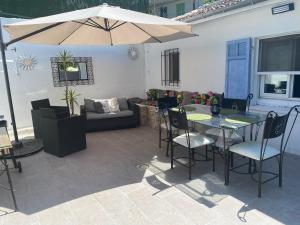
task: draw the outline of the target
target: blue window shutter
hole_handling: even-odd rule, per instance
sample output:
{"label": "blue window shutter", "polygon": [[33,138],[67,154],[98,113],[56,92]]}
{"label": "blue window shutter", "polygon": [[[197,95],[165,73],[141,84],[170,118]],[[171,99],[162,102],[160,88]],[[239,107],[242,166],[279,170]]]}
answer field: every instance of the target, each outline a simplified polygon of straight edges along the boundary
{"label": "blue window shutter", "polygon": [[226,64],[225,97],[227,98],[246,99],[250,91],[250,78],[251,70],[250,72],[251,64],[251,38],[246,38],[248,39],[243,39],[231,41],[227,42]]}

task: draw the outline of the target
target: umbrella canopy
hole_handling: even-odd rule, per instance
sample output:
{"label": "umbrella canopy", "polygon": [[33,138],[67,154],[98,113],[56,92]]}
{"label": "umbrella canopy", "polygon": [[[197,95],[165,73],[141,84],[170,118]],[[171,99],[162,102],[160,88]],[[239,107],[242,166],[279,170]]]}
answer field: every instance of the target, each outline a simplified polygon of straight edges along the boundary
{"label": "umbrella canopy", "polygon": [[60,14],[28,20],[3,26],[9,33],[12,40],[7,44],[22,40],[29,43],[40,44],[63,45],[67,44],[70,45],[112,45],[131,44],[154,43],[159,43],[195,36],[192,32],[191,25],[181,22],[156,16],[150,15],[103,4],[99,6]]}

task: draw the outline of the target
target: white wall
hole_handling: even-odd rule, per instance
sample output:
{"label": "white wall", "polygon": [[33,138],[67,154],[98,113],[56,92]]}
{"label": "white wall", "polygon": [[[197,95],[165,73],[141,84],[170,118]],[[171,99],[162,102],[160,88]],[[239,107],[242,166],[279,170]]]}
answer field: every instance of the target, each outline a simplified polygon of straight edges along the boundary
{"label": "white wall", "polygon": [[[55,46],[35,45],[21,43],[8,46],[7,57],[12,96],[15,110],[17,125],[20,128],[31,126],[31,101],[44,98],[49,98],[52,105],[65,105],[64,101],[60,100],[63,94],[64,88],[53,87],[52,73],[50,61],[50,57],[54,57],[58,55],[59,51],[66,49],[70,51],[73,56],[92,57],[95,83],[94,85],[88,85],[74,86],[77,92],[81,94],[79,103],[83,103],[83,98],[89,98],[123,97],[143,97],[145,92],[144,69],[144,50],[143,46],[137,46],[140,57],[136,60],[132,60],[128,58],[128,46],[114,47],[77,46],[73,47],[63,46],[59,47]],[[9,110],[1,60],[0,69],[0,115],[4,114],[6,118],[10,121],[10,117]],[[30,55],[35,57],[38,61],[36,68],[32,71],[24,71],[16,67],[16,60],[19,55]],[[3,18],[1,24],[7,24],[17,20],[14,19],[7,19]],[[16,46],[16,52],[10,50]],[[7,33],[5,33],[5,38],[8,38]]]}
{"label": "white wall", "polygon": [[[223,93],[225,84],[225,70],[226,42],[232,40],[250,37],[254,39],[260,37],[276,35],[284,35],[288,33],[300,33],[300,1],[295,1],[295,11],[273,16],[271,12],[272,5],[270,5],[241,13],[229,16],[212,19],[193,25],[193,32],[199,35],[198,37],[190,38],[163,44],[150,44],[145,46],[146,88],[163,88],[160,81],[161,77],[161,69],[160,55],[162,50],[173,48],[179,48],[180,52],[180,74],[181,84],[179,89],[184,90],[198,91],[205,92],[211,90]],[[267,1],[268,4],[272,3],[285,2],[280,0],[274,1]],[[256,46],[253,46],[253,56],[255,56],[257,51]],[[253,70],[252,78],[255,79],[255,74]],[[250,9],[252,7],[246,7],[242,10]],[[266,4],[257,4],[256,7],[260,5]]]}
{"label": "white wall", "polygon": [[[193,31],[199,35],[198,37],[167,43],[162,45],[154,44],[145,46],[145,57],[146,88],[175,89],[171,87],[165,87],[161,85],[161,59],[160,57],[161,51],[172,48],[179,48],[180,52],[180,76],[181,84],[178,90],[197,91],[202,92],[212,91],[221,93],[224,92],[225,82],[226,41],[250,37],[254,39],[262,37],[284,35],[292,33],[300,33],[300,1],[295,1],[295,11],[273,16],[271,12],[272,5],[273,6],[286,1],[272,0],[259,4],[253,6],[253,7],[264,6],[253,10],[247,10],[252,7],[241,8],[241,13],[223,17],[219,15],[207,19],[203,22],[198,21],[193,27]],[[280,106],[300,104],[300,102],[259,100],[260,106],[253,106],[252,109],[266,112],[270,109],[286,113],[287,109]],[[287,151],[295,153],[300,155],[299,142],[296,137],[300,137],[300,120],[299,118]],[[258,84],[257,74],[255,73],[257,48],[254,40],[253,51],[253,66],[251,84],[252,82],[252,92],[258,97],[257,82]]]}

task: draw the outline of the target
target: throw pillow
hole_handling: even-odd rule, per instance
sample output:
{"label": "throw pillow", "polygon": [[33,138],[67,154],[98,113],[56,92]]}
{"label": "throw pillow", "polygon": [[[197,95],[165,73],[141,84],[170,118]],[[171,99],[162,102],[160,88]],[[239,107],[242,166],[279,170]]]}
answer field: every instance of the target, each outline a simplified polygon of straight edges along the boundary
{"label": "throw pillow", "polygon": [[94,104],[94,100],[90,99],[84,99],[84,103],[86,111],[89,112],[95,112],[96,110]]}
{"label": "throw pillow", "polygon": [[119,107],[120,111],[128,110],[128,106],[127,99],[125,98],[118,98]]}
{"label": "throw pillow", "polygon": [[101,102],[94,102],[95,112],[99,114],[100,114],[104,113],[103,104],[102,106]]}
{"label": "throw pillow", "polygon": [[113,112],[119,112],[120,110],[118,100],[115,96],[114,98],[112,98],[108,100],[109,106],[110,111]]}
{"label": "throw pillow", "polygon": [[100,102],[102,105],[102,106],[104,113],[109,113],[110,111],[110,109],[108,99],[92,99],[96,102]]}

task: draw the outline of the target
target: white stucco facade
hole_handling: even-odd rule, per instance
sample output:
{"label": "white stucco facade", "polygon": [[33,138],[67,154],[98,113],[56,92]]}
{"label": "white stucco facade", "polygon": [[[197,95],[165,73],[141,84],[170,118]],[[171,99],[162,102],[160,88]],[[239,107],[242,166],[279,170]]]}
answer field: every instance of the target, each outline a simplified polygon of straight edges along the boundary
{"label": "white stucco facade", "polygon": [[[294,1],[296,10],[278,15],[272,15],[271,11],[272,7],[289,1],[270,0],[262,3],[206,18],[207,19],[197,20],[193,21],[193,32],[199,35],[198,37],[181,40],[159,45],[160,44],[153,44],[145,46],[145,60],[146,88],[173,89],[191,91],[198,91],[202,93],[212,91],[220,93],[224,92],[225,84],[226,58],[226,42],[228,41],[252,37],[252,58],[251,81],[251,91],[255,97],[254,101],[257,105],[250,107],[254,110],[265,112],[272,110],[286,113],[290,106],[300,104],[300,100],[276,100],[259,98],[259,82],[257,72],[258,39],[262,38],[300,33],[300,0]],[[173,48],[179,48],[180,54],[180,86],[176,88],[172,87],[166,87],[161,85],[161,60],[160,55],[163,50],[171,49]],[[300,155],[300,149],[297,148],[297,136],[300,137],[300,119],[298,119],[296,126],[287,151]]]}
{"label": "white stucco facade", "polygon": [[[32,126],[31,119],[31,101],[44,98],[49,98],[52,105],[65,105],[65,102],[61,100],[63,96],[64,87],[54,87],[53,82],[50,58],[57,56],[60,51],[66,49],[75,57],[92,57],[94,77],[95,82],[94,85],[84,85],[74,86],[74,89],[80,94],[79,103],[82,104],[84,98],[96,98],[123,97],[143,97],[145,92],[144,71],[144,51],[143,46],[135,46],[139,52],[139,59],[133,60],[128,57],[128,46],[114,47],[109,46],[105,47],[85,46],[62,46],[58,47],[56,46],[34,45],[21,43],[17,43],[8,47],[7,56],[9,75],[17,125],[20,128]],[[4,115],[10,122],[10,117],[4,78],[3,70],[1,61],[0,68],[0,115]],[[25,71],[16,67],[16,58],[21,55],[30,55],[36,58],[38,62],[34,70],[30,71]],[[16,20],[12,19],[2,19],[2,24],[10,23]],[[16,52],[12,50],[16,46]],[[3,34],[8,38],[6,33]]]}

